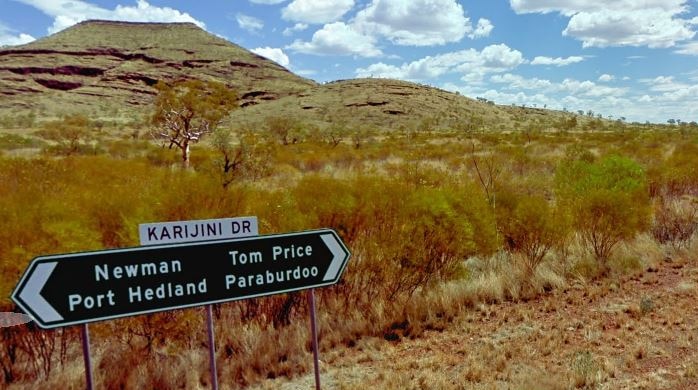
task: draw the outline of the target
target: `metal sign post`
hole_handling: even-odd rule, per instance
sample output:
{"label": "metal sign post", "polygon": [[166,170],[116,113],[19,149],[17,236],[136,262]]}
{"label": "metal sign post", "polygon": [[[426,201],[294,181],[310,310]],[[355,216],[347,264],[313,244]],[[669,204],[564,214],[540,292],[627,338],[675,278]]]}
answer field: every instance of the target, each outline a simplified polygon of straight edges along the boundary
{"label": "metal sign post", "polygon": [[218,390],[218,386],[217,369],[215,351],[215,339],[213,323],[212,312],[212,305],[206,305],[207,323],[207,328],[209,348],[210,372],[211,379],[212,385],[213,390]]}
{"label": "metal sign post", "polygon": [[91,363],[89,331],[87,324],[83,324],[81,328],[81,335],[83,355],[85,371],[86,382],[86,386],[87,390],[93,390],[92,364]]}
{"label": "metal sign post", "polygon": [[310,289],[307,294],[310,307],[310,322],[314,364],[315,384],[316,390],[320,390],[319,354],[318,349],[318,340],[316,324],[316,307],[315,302],[314,289]]}

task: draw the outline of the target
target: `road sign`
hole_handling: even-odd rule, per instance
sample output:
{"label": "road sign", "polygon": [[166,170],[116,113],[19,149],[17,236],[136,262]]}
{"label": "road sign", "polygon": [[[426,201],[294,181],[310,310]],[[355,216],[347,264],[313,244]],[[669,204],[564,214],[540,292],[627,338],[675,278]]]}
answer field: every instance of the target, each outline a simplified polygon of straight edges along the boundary
{"label": "road sign", "polygon": [[32,261],[12,294],[13,301],[34,318],[41,328],[52,328],[155,312],[229,301],[332,285],[338,281],[351,255],[334,230],[319,230],[239,239],[139,247],[111,250],[37,257]]}
{"label": "road sign", "polygon": [[228,239],[257,236],[258,234],[258,223],[256,217],[238,217],[232,218],[152,223],[139,224],[139,236],[141,245],[165,244],[187,242],[202,241],[220,239]]}

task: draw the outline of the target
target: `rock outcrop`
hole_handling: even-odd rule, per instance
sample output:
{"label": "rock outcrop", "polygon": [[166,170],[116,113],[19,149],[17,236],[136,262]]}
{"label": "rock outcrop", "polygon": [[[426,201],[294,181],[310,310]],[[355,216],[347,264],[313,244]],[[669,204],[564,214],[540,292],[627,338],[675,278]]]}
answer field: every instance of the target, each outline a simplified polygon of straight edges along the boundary
{"label": "rock outcrop", "polygon": [[155,93],[154,85],[159,81],[191,78],[210,79],[222,82],[239,92],[241,106],[255,105],[262,101],[297,94],[317,84],[311,81],[295,75],[276,63],[211,34],[190,23],[139,23],[104,21],[86,21],[58,33],[25,45],[0,49],[0,113],[18,107],[35,109],[50,117],[75,110],[92,112],[101,116],[101,111],[119,109],[131,110],[135,107],[150,105]]}

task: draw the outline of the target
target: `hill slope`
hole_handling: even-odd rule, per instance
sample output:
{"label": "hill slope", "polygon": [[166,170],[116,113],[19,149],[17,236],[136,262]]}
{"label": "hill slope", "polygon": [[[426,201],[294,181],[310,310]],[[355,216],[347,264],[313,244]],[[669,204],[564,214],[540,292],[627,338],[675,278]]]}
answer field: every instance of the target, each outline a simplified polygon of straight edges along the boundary
{"label": "hill slope", "polygon": [[86,21],[55,34],[25,45],[0,50],[0,116],[33,113],[41,120],[75,112],[86,114],[93,118],[132,119],[149,112],[155,93],[154,85],[157,81],[190,78],[217,80],[237,90],[242,109],[233,113],[233,120],[256,127],[270,116],[288,117],[323,127],[329,123],[339,121],[350,126],[358,125],[377,128],[416,128],[426,121],[431,128],[462,126],[480,123],[494,129],[511,129],[513,118],[528,120],[542,115],[549,119],[559,117],[563,113],[544,110],[523,110],[519,108],[489,104],[432,87],[401,81],[381,79],[344,80],[321,85],[296,75],[274,62],[208,33],[192,23],[140,23],[105,21]]}
{"label": "hill slope", "polygon": [[159,80],[186,78],[216,79],[238,90],[243,103],[251,104],[268,99],[274,99],[303,91],[316,83],[295,75],[276,63],[208,33],[191,23],[136,23],[101,21],[87,21],[50,36],[28,44],[0,51],[0,93],[3,97],[0,110],[17,109],[34,109],[52,116],[67,111],[69,106],[75,111],[104,115],[113,110],[137,111],[150,103],[155,92],[153,85]]}

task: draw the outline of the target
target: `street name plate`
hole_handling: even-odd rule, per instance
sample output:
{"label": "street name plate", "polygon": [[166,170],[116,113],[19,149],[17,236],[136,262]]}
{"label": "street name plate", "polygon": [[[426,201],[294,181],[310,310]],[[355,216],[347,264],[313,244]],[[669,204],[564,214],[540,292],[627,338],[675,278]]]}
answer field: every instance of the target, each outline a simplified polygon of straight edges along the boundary
{"label": "street name plate", "polygon": [[139,236],[141,245],[147,245],[189,242],[250,237],[258,235],[258,222],[256,217],[242,217],[215,219],[184,221],[149,223],[139,225]]}

